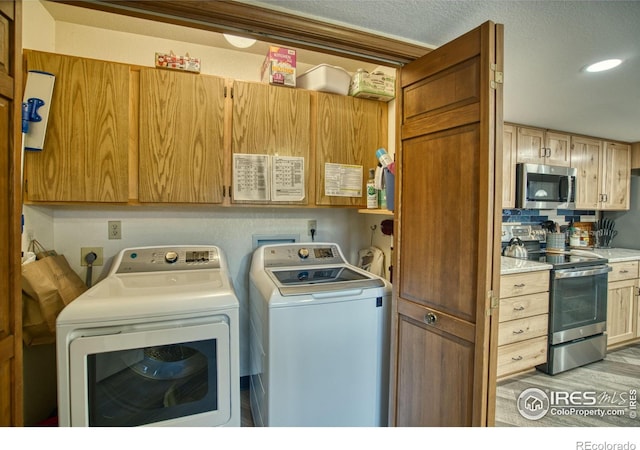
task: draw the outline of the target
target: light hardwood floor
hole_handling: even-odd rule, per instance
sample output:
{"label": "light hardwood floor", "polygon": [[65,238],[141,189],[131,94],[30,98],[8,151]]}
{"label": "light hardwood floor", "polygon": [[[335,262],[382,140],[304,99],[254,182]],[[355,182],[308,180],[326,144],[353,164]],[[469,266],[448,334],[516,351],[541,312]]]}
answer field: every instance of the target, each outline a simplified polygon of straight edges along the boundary
{"label": "light hardwood floor", "polygon": [[[497,386],[496,426],[545,427],[640,427],[640,404],[633,410],[630,400],[632,390],[640,393],[640,344],[633,345],[610,351],[603,360],[552,376],[539,371],[524,374],[499,382]],[[524,417],[517,410],[517,397],[525,390],[534,386],[549,394],[553,391],[574,393],[595,392],[596,407],[577,408],[571,414],[563,415],[549,413],[539,420],[531,420]],[[612,405],[621,405],[625,416],[583,416],[578,413],[577,409],[592,411],[596,409],[613,410]],[[633,418],[634,411],[638,417]],[[568,412],[564,407],[562,412]]]}

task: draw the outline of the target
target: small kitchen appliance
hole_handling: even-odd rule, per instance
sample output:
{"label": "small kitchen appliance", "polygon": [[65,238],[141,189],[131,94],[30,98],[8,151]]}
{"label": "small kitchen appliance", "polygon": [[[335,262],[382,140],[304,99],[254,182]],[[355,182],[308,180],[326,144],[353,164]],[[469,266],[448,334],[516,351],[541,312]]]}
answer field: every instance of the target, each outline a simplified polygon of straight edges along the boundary
{"label": "small kitchen appliance", "polygon": [[240,426],[239,351],[239,304],[230,279],[224,255],[216,245],[129,248],[121,251],[115,258],[108,276],[64,308],[57,319],[58,398],[59,424],[65,426]]}
{"label": "small kitchen appliance", "polygon": [[575,208],[575,201],[577,170],[573,168],[534,164],[519,163],[516,167],[516,208],[551,209],[561,208],[570,209]]}

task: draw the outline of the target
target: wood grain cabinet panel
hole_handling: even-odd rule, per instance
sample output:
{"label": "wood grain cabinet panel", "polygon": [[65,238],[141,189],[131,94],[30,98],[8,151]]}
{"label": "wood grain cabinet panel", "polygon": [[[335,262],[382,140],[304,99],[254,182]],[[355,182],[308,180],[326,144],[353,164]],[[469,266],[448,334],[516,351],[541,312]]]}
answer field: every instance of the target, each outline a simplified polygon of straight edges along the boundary
{"label": "wood grain cabinet panel", "polygon": [[[368,169],[377,167],[377,160],[375,153],[378,148],[387,146],[387,104],[382,102],[319,92],[313,94],[316,104],[315,137],[316,147],[315,170],[316,204],[330,206],[353,206],[362,208],[366,207],[366,184],[368,177]],[[325,191],[326,176],[325,163],[333,163],[354,166],[362,170],[362,179],[359,197],[327,195]]]}
{"label": "wood grain cabinet panel", "polygon": [[570,136],[567,134],[535,128],[523,127],[517,127],[517,163],[524,163],[543,164],[557,166],[569,167],[570,163]]}
{"label": "wood grain cabinet panel", "polygon": [[625,343],[640,336],[639,332],[640,296],[639,261],[624,261],[620,262],[610,263],[612,270],[609,274],[607,305],[607,342],[608,346]]}
{"label": "wood grain cabinet panel", "polygon": [[505,124],[503,128],[503,161],[502,184],[502,208],[515,208],[516,201],[515,197],[516,189],[516,142],[517,134],[515,126]]}
{"label": "wood grain cabinet panel", "polygon": [[[233,115],[232,152],[244,154],[265,154],[273,156],[294,156],[304,158],[304,173],[305,193],[304,200],[278,203],[277,204],[309,204],[311,162],[311,92],[300,89],[293,89],[265,84],[233,81]],[[254,201],[246,201],[242,202],[234,200],[235,203],[257,203]]]}
{"label": "wood grain cabinet panel", "polygon": [[25,160],[25,181],[29,201],[62,202],[128,202],[129,100],[130,69],[127,65],[62,55],[33,51],[25,51],[27,68],[53,73],[56,77],[44,147],[41,152],[27,152]]}
{"label": "wood grain cabinet panel", "polygon": [[501,280],[499,316],[497,377],[505,377],[529,369],[546,362],[547,350],[549,299],[549,270],[524,273],[502,275]]}
{"label": "wood grain cabinet panel", "polygon": [[583,209],[612,210],[628,210],[630,202],[630,186],[631,154],[630,145],[603,141],[591,138],[577,137],[572,137],[571,150],[571,166],[577,168],[576,193],[576,207]]}
{"label": "wood grain cabinet panel", "polygon": [[224,79],[211,76],[145,68],[140,71],[139,183],[139,202],[180,203],[221,203],[223,199],[224,123]]}

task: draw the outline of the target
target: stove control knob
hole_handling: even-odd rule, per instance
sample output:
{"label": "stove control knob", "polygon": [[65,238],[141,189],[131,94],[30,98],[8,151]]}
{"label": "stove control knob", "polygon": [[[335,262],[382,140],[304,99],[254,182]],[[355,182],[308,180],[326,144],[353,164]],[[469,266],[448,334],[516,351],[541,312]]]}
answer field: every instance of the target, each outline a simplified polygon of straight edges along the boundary
{"label": "stove control knob", "polygon": [[177,262],[179,257],[177,252],[173,251],[170,251],[165,254],[165,261],[168,263],[172,264],[176,262]]}
{"label": "stove control knob", "polygon": [[309,255],[309,250],[306,248],[300,248],[298,251],[298,256],[302,259],[307,259]]}

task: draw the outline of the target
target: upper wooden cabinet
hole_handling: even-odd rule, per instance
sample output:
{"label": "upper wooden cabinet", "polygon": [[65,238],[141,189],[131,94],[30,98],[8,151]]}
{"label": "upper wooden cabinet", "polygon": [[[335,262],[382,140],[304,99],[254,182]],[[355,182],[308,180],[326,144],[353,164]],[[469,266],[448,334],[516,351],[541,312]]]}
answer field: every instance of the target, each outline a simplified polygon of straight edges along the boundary
{"label": "upper wooden cabinet", "polygon": [[551,131],[546,131],[542,129],[523,127],[518,127],[517,134],[517,163],[530,163],[569,167],[570,165],[570,135]]}
{"label": "upper wooden cabinet", "polygon": [[516,127],[508,124],[504,124],[503,129],[503,160],[502,183],[502,208],[515,208],[516,178],[516,146],[517,136]]}
{"label": "upper wooden cabinet", "polygon": [[[308,204],[310,188],[311,136],[311,95],[310,91],[273,86],[261,83],[233,82],[232,153],[249,154],[266,154],[272,156],[292,156],[304,158],[304,176],[305,194],[303,200],[277,203],[292,204]],[[257,203],[254,201],[240,201],[233,199],[233,203]]]}
{"label": "upper wooden cabinet", "polygon": [[50,72],[56,77],[44,147],[41,152],[27,152],[25,160],[25,190],[30,201],[45,202],[128,202],[128,170],[130,103],[130,69],[127,65],[62,55],[25,50],[27,69]]}
{"label": "upper wooden cabinet", "polygon": [[140,70],[139,166],[139,202],[208,203],[219,203],[223,201],[224,138],[225,82],[223,78],[147,68]]}
{"label": "upper wooden cabinet", "polygon": [[[315,168],[316,205],[333,205],[366,207],[366,184],[368,177],[368,170],[377,166],[376,150],[381,147],[386,147],[388,141],[387,130],[387,105],[381,102],[319,92],[313,94],[316,103],[315,140],[316,147]],[[326,163],[331,163],[362,168],[361,195],[356,197],[328,195],[326,191],[327,176]]]}
{"label": "upper wooden cabinet", "polygon": [[577,169],[576,208],[581,209],[612,210],[624,210],[629,209],[630,179],[631,164],[630,159],[630,146],[625,144],[613,143],[590,138],[572,137],[571,154],[571,166]]}

